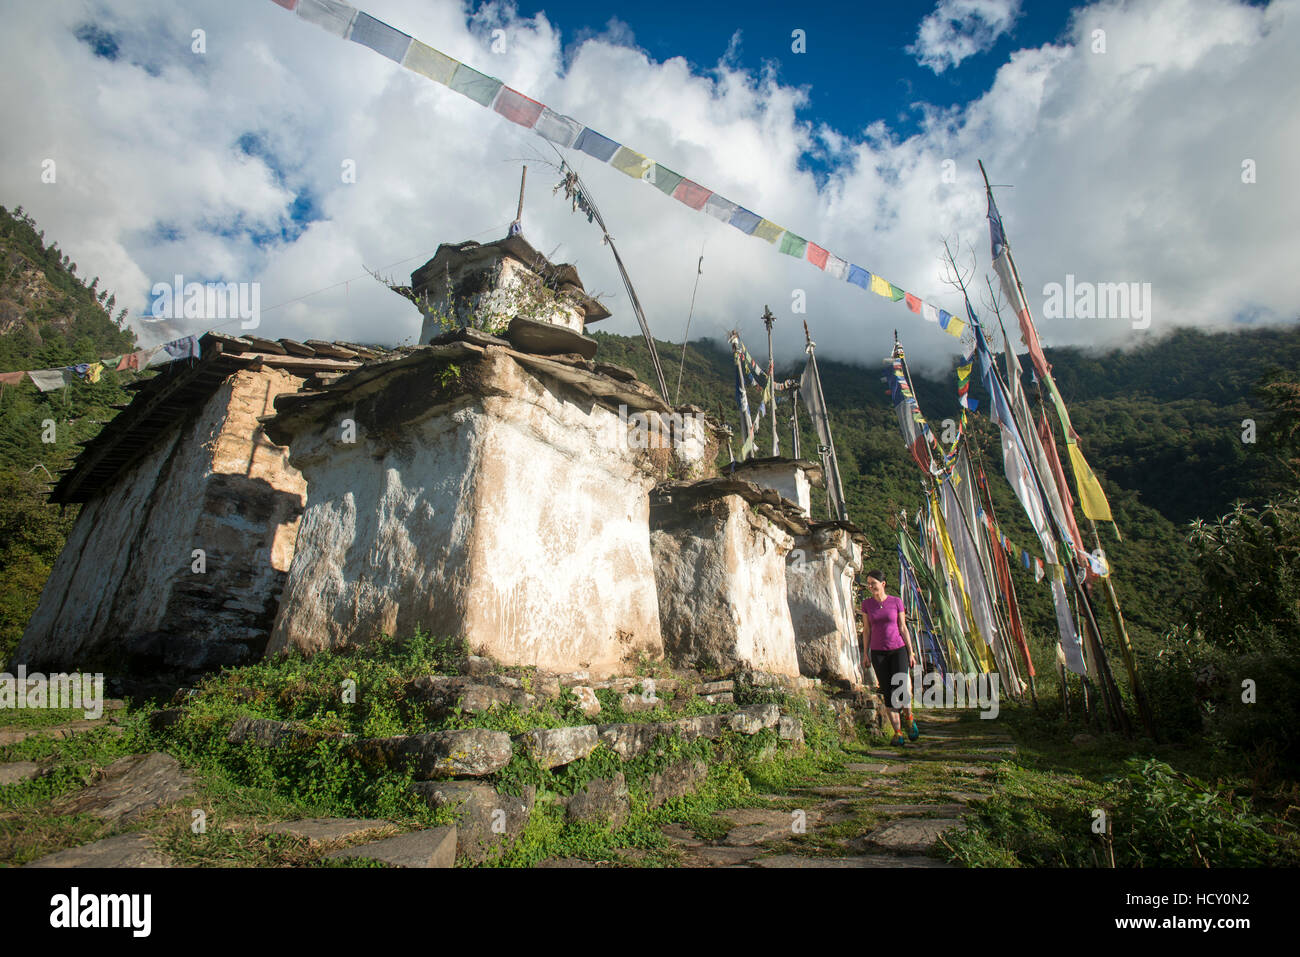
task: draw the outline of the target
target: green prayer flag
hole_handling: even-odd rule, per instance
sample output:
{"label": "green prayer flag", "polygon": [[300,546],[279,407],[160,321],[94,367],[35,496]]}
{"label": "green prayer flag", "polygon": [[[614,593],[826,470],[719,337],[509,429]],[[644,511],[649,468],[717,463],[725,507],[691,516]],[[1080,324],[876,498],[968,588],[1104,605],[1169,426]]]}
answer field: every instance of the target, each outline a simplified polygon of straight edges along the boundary
{"label": "green prayer flag", "polygon": [[780,246],[780,252],[794,257],[803,258],[806,251],[807,241],[787,230],[782,238]]}

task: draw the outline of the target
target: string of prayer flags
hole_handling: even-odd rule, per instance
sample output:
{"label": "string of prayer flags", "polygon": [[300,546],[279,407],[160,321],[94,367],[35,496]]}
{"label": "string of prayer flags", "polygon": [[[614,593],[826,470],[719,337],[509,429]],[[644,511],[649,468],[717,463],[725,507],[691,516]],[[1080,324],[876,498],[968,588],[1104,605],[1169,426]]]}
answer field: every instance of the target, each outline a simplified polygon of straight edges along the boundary
{"label": "string of prayer flags", "polygon": [[7,385],[18,385],[26,377],[42,392],[54,391],[65,387],[69,383],[68,373],[78,379],[92,383],[100,382],[104,369],[119,371],[137,371],[152,365],[159,365],[185,358],[200,359],[200,345],[198,335],[185,337],[148,349],[87,363],[80,363],[56,369],[21,371],[0,373],[0,383]]}
{"label": "string of prayer flags", "polygon": [[445,86],[563,148],[578,150],[630,176],[643,180],[691,209],[702,212],[745,233],[775,245],[782,254],[802,259],[837,280],[860,286],[894,302],[904,301],[907,308],[955,338],[961,338],[968,324],[872,272],[833,254],[823,245],[813,242],[665,167],[654,160],[529,97],[340,0],[273,0],[276,4],[336,36],[359,43],[410,71]]}

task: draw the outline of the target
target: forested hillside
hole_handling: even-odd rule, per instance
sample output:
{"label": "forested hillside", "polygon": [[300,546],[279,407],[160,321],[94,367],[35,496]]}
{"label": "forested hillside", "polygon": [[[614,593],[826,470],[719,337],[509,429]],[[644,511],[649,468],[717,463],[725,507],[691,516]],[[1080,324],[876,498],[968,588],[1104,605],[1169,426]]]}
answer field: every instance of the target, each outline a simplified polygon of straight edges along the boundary
{"label": "forested hillside", "polygon": [[[41,589],[76,514],[45,503],[46,486],[115,412],[112,407],[128,400],[122,387],[128,375],[105,370],[97,383],[80,380],[62,389],[42,394],[28,381],[0,386],[0,662],[11,652],[36,605]],[[0,372],[59,368],[135,349],[134,337],[120,326],[124,310],[114,318],[115,297],[94,278],[87,284],[54,242],[46,245],[43,232],[19,209],[11,212],[0,206]]]}

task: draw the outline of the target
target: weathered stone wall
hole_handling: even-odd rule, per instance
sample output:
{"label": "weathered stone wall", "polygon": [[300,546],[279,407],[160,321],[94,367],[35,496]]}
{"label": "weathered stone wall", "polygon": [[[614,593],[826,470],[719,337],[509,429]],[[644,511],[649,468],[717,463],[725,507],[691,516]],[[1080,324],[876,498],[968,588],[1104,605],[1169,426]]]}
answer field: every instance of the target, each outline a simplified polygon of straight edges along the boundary
{"label": "weathered stone wall", "polygon": [[793,544],[793,536],[756,511],[740,494],[700,498],[676,492],[677,501],[657,503],[652,512],[651,540],[665,652],[675,663],[704,670],[750,668],[794,677],[800,672],[786,590],[786,557]]}
{"label": "weathered stone wall", "polygon": [[[167,634],[199,636],[187,645],[191,659],[185,664],[196,669],[231,660],[256,660],[263,655],[293,554],[306,492],[306,481],[288,462],[288,451],[267,439],[257,418],[274,413],[273,399],[279,394],[296,391],[302,380],[280,370],[266,369],[259,372],[240,371],[230,378],[225,422],[211,447],[212,463],[193,535],[194,546],[206,550],[206,573],[183,576],[174,583],[168,609],[159,630]],[[209,645],[216,638],[227,650],[218,656]],[[180,646],[176,644],[173,657],[180,659]]]}
{"label": "weathered stone wall", "polygon": [[[564,383],[525,369],[499,349],[489,349],[485,357],[461,363],[462,374],[474,387],[451,401],[439,401],[427,366],[386,378],[383,388],[349,406],[326,411],[291,437],[291,458],[309,482],[308,501],[271,650],[295,647],[308,651],[422,630],[467,639],[473,651],[509,664],[529,664],[556,671],[587,670],[599,676],[629,670],[639,654],[663,655],[649,544],[647,492],[652,482],[645,454],[629,447],[617,412]],[[340,419],[354,418],[358,430],[355,444],[338,441]]]}
{"label": "weathered stone wall", "polygon": [[[190,420],[175,425],[157,440],[152,450],[82,508],[17,651],[15,661],[46,669],[90,667],[185,672],[254,659],[260,654],[291,553],[297,513],[302,503],[303,479],[284,462],[284,453],[262,434],[255,420],[280,392],[296,390],[302,381],[277,370],[236,372]],[[194,548],[205,549],[206,571],[202,576],[191,571]]]}
{"label": "weathered stone wall", "polygon": [[787,560],[786,575],[789,605],[801,673],[807,676],[848,682],[854,685],[863,684],[860,643],[856,628],[856,612],[853,599],[853,582],[862,565],[861,551],[847,530],[833,526],[819,526],[805,536],[797,536]]}

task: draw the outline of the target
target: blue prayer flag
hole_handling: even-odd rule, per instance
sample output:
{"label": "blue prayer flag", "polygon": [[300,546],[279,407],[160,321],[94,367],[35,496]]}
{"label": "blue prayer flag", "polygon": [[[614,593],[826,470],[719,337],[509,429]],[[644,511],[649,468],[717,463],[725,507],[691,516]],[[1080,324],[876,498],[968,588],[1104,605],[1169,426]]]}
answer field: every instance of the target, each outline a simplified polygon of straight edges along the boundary
{"label": "blue prayer flag", "polygon": [[740,206],[733,215],[729,224],[747,234],[751,234],[763,218]]}
{"label": "blue prayer flag", "polygon": [[358,12],[349,35],[349,39],[365,46],[396,62],[401,63],[411,42],[412,37],[363,12]]}
{"label": "blue prayer flag", "polygon": [[578,137],[574,144],[575,148],[589,154],[603,162],[608,162],[619,148],[620,144],[602,135],[587,126]]}

